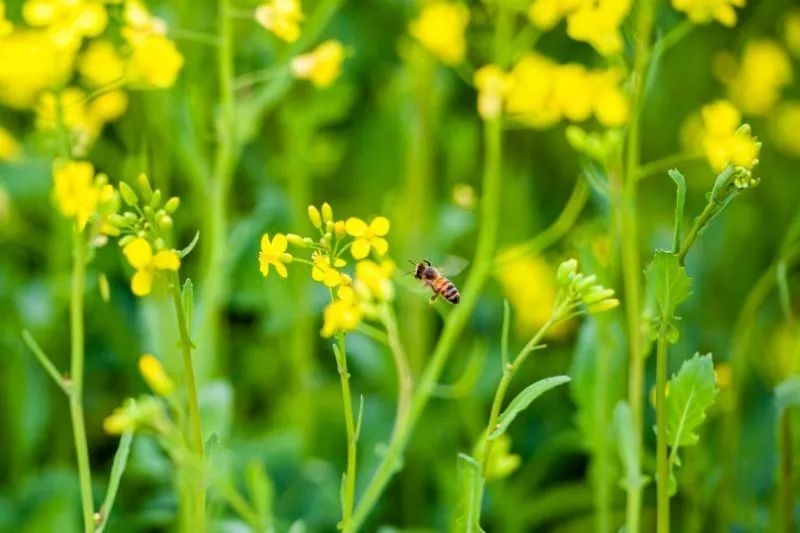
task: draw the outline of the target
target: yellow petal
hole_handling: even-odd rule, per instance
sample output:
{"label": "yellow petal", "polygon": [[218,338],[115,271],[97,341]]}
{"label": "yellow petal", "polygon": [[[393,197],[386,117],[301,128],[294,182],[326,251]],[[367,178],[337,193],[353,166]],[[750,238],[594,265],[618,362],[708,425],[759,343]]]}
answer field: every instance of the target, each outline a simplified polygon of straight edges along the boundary
{"label": "yellow petal", "polygon": [[269,235],[265,233],[262,237],[260,243],[261,251],[265,253],[271,252],[272,246],[269,237]]}
{"label": "yellow petal", "polygon": [[288,277],[288,273],[286,268],[285,265],[279,262],[274,262],[272,263],[276,270],[279,276],[283,278],[287,278]]}
{"label": "yellow petal", "polygon": [[268,257],[264,255],[260,254],[259,257],[259,262],[260,270],[263,276],[267,277],[269,273],[269,269],[270,261]]}
{"label": "yellow petal", "polygon": [[162,250],[157,252],[154,258],[154,266],[161,270],[177,271],[180,266],[180,258],[176,252],[169,250]]}
{"label": "yellow petal", "polygon": [[370,228],[371,232],[375,235],[381,236],[385,236],[389,232],[390,226],[389,220],[385,217],[379,216],[372,220],[370,224]]}
{"label": "yellow petal", "polygon": [[276,255],[283,253],[287,248],[288,242],[285,235],[279,233],[275,235],[272,241],[272,252]]}
{"label": "yellow petal", "polygon": [[370,248],[370,241],[366,239],[360,238],[354,241],[351,250],[352,256],[357,260],[365,258],[369,254]]}
{"label": "yellow petal", "polygon": [[385,239],[378,237],[371,239],[371,244],[378,254],[382,256],[388,251],[388,243]]}
{"label": "yellow petal", "polygon": [[151,354],[145,354],[140,357],[139,364],[139,369],[143,378],[150,388],[157,394],[164,396],[168,396],[174,389],[174,385],[172,381],[166,373],[158,359]]}
{"label": "yellow petal", "polygon": [[340,268],[346,265],[346,261],[345,260],[341,258],[337,258],[334,263],[334,266],[338,268]]}
{"label": "yellow petal", "polygon": [[312,267],[311,275],[313,280],[318,281],[322,281],[322,280],[324,276],[324,272],[322,269],[315,266],[316,267]]}
{"label": "yellow petal", "polygon": [[358,237],[363,236],[367,229],[367,224],[362,220],[355,217],[350,217],[345,223],[345,228],[348,234],[352,236]]}
{"label": "yellow petal", "polygon": [[137,296],[146,296],[151,292],[152,284],[152,273],[148,270],[138,270],[134,275],[131,282],[131,288],[133,293]]}
{"label": "yellow petal", "polygon": [[339,272],[333,269],[329,269],[324,275],[322,281],[327,287],[333,287],[339,284],[341,277]]}
{"label": "yellow petal", "polygon": [[148,266],[152,258],[152,248],[150,244],[145,238],[138,237],[123,247],[123,253],[131,265],[138,270]]}

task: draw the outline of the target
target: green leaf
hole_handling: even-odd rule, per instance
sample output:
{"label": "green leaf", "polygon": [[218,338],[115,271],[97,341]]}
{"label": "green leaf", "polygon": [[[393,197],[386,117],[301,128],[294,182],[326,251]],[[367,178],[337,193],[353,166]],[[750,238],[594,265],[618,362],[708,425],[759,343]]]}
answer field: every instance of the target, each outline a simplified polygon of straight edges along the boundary
{"label": "green leaf", "polygon": [[680,247],[680,236],[684,211],[686,191],[686,184],[685,179],[681,172],[676,169],[669,169],[668,174],[675,183],[677,187],[673,241],[672,254],[678,254]]}
{"label": "green leaf", "polygon": [[118,448],[115,454],[111,470],[108,489],[103,503],[99,511],[102,518],[100,525],[94,530],[98,533],[102,533],[107,523],[117,494],[121,479],[126,467],[133,437],[133,432],[129,430],[122,434],[119,443]]}
{"label": "green leaf", "polygon": [[245,472],[245,480],[248,491],[253,507],[266,531],[271,531],[273,528],[272,505],[274,498],[274,487],[266,472],[262,463],[258,461],[251,461],[247,466]]}
{"label": "green leaf", "polygon": [[191,331],[193,316],[193,285],[191,279],[187,278],[184,283],[181,293],[183,309],[187,324],[188,329]]}
{"label": "green leaf", "polygon": [[640,458],[635,433],[632,413],[629,404],[625,401],[619,401],[614,410],[614,426],[616,433],[620,458],[624,468],[625,474],[622,480],[622,488],[629,489],[639,490],[647,484],[647,478],[640,473]]}
{"label": "green leaf", "polygon": [[200,232],[197,230],[191,242],[184,248],[180,251],[180,255],[181,259],[187,256],[194,248],[199,240]]}
{"label": "green leaf", "polygon": [[527,387],[517,396],[512,400],[508,407],[499,417],[496,429],[487,437],[492,440],[497,438],[504,433],[519,413],[526,409],[534,400],[544,393],[553,388],[562,384],[569,382],[571,378],[565,375],[561,375],[543,379]]}
{"label": "green leaf", "polygon": [[[684,361],[678,373],[670,379],[667,400],[667,442],[672,448],[695,445],[699,439],[696,431],[705,419],[705,411],[713,403],[718,391],[713,367],[712,354],[701,355],[695,354],[691,359]],[[676,456],[676,449],[672,452]]]}
{"label": "green leaf", "polygon": [[459,492],[458,508],[456,522],[458,531],[473,533],[483,532],[479,523],[480,517],[482,480],[479,465],[475,459],[468,455],[459,452],[458,457],[457,473]]}
{"label": "green leaf", "polygon": [[775,387],[774,392],[776,405],[781,409],[792,407],[800,406],[800,376],[794,375],[786,379]]}
{"label": "green leaf", "polygon": [[674,343],[677,339],[677,331],[673,331],[675,316],[674,312],[678,305],[690,295],[691,281],[683,267],[679,263],[678,257],[667,251],[657,250],[653,259],[644,272],[648,291],[656,301],[659,317],[659,323],[666,333],[669,340]]}

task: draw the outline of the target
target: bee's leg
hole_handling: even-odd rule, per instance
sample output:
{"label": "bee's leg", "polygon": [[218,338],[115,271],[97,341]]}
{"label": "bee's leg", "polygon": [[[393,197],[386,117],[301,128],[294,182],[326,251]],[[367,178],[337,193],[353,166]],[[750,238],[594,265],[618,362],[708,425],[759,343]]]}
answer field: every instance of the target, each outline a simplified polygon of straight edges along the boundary
{"label": "bee's leg", "polygon": [[438,296],[438,294],[439,293],[435,292],[434,293],[430,299],[429,301],[429,305],[433,305]]}

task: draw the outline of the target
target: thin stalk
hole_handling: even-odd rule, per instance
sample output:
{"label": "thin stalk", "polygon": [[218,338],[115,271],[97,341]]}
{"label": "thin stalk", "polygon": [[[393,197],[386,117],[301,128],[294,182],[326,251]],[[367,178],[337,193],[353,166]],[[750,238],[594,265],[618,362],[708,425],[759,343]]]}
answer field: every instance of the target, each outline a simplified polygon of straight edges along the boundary
{"label": "thin stalk", "polygon": [[677,153],[640,165],[636,173],[636,179],[639,180],[662,173],[671,168],[699,160],[702,155],[694,153]]}
{"label": "thin stalk", "polygon": [[657,490],[657,533],[668,533],[670,529],[669,523],[670,519],[669,512],[669,467],[667,453],[666,418],[666,394],[667,372],[668,342],[666,336],[666,326],[661,326],[657,342],[656,381],[657,442],[656,458],[657,476],[656,482]]}
{"label": "thin stalk", "polygon": [[396,369],[398,382],[398,397],[396,418],[393,433],[397,433],[404,422],[410,407],[411,397],[413,389],[413,380],[411,370],[405,350],[400,340],[396,318],[391,307],[384,302],[381,306],[382,320],[386,328],[388,344],[392,353]]}
{"label": "thin stalk", "polygon": [[499,118],[485,122],[484,128],[485,153],[480,226],[472,269],[465,283],[462,300],[447,318],[440,338],[413,394],[408,416],[394,433],[381,462],[356,506],[351,523],[344,529],[345,533],[356,531],[360,528],[377,503],[387,484],[396,471],[412,431],[436,386],[445,365],[462,332],[477,301],[478,295],[491,272],[496,244],[502,175],[502,123]]}
{"label": "thin stalk", "polygon": [[84,312],[83,303],[87,257],[86,244],[81,233],[73,231],[73,262],[70,298],[70,324],[71,344],[70,385],[69,401],[72,427],[78,467],[84,529],[86,533],[94,532],[94,514],[91,484],[91,475],[83,407],[84,343]]}
{"label": "thin stalk", "polygon": [[[619,206],[622,237],[622,267],[630,360],[629,375],[629,399],[634,425],[635,446],[641,458],[643,423],[643,396],[644,366],[641,337],[640,306],[641,264],[638,251],[636,202],[637,198],[637,173],[640,162],[641,141],[640,137],[641,113],[645,96],[645,80],[650,52],[655,3],[650,1],[637,3],[636,36],[631,103],[631,114],[628,131],[623,189]],[[629,487],[627,493],[627,515],[626,528],[629,533],[638,533],[640,526],[641,502],[641,490],[637,487]]]}
{"label": "thin stalk", "polygon": [[355,491],[357,450],[355,440],[355,423],[353,415],[352,402],[347,365],[346,348],[344,334],[340,332],[337,336],[337,344],[334,348],[341,384],[343,407],[345,420],[347,444],[347,462],[342,505],[343,516],[341,525],[343,530],[347,531],[351,521],[354,505]]}
{"label": "thin stalk", "polygon": [[188,323],[183,306],[179,280],[177,272],[172,278],[171,289],[177,319],[184,365],[184,371],[189,411],[190,422],[192,429],[192,443],[194,451],[201,466],[201,479],[194,495],[195,507],[195,531],[205,531],[205,467],[202,431],[196,383],[191,351],[192,347]]}
{"label": "thin stalk", "polygon": [[710,221],[712,219],[718,208],[717,204],[713,202],[709,202],[704,209],[699,217],[695,221],[693,226],[685,239],[678,255],[679,261],[681,265],[684,265],[685,257],[692,245],[702,230]]}
{"label": "thin stalk", "polygon": [[779,426],[780,452],[779,492],[780,506],[780,531],[787,533],[796,532],[794,516],[795,499],[794,494],[794,474],[791,409],[785,408],[781,410]]}

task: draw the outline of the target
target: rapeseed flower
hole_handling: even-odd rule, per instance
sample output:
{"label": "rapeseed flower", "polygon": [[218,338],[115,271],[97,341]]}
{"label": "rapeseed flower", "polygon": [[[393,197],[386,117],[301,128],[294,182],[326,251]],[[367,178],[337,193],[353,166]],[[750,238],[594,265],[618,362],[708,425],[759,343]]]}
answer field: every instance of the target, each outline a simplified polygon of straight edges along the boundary
{"label": "rapeseed flower", "polygon": [[623,42],[620,28],[631,7],[631,0],[597,0],[589,2],[582,2],[578,8],[567,16],[567,33],[573,39],[588,43],[601,54],[607,57],[621,52]]}
{"label": "rapeseed flower", "polygon": [[20,152],[20,148],[19,144],[13,136],[7,129],[0,127],[0,162],[9,161],[14,160]]}
{"label": "rapeseed flower", "polygon": [[154,33],[132,43],[132,53],[130,59],[128,74],[131,82],[162,89],[171,87],[175,82],[184,62],[183,57],[173,42],[163,35]]}
{"label": "rapeseed flower", "polygon": [[800,156],[800,120],[800,101],[796,100],[791,100],[780,103],[770,116],[770,122],[771,134],[773,142],[782,149],[797,156]]}
{"label": "rapeseed flower", "polygon": [[379,263],[369,260],[363,260],[356,263],[354,287],[358,293],[365,297],[373,298],[381,302],[394,300],[394,287],[391,278],[396,266],[392,260],[384,260]]}
{"label": "rapeseed flower", "polygon": [[800,9],[793,9],[784,17],[783,35],[787,49],[796,57],[800,57]]}
{"label": "rapeseed flower", "polygon": [[309,53],[298,56],[291,61],[291,68],[296,78],[310,81],[317,88],[328,88],[341,74],[341,64],[344,58],[344,47],[340,42],[333,40],[327,40]]}
{"label": "rapeseed flower", "polygon": [[84,37],[96,37],[104,31],[108,22],[108,17],[104,4],[101,0],[26,0],[22,7],[22,14],[25,21],[32,27],[45,29],[52,40],[58,47],[73,49],[79,48]]}
{"label": "rapeseed flower", "polygon": [[368,224],[359,218],[353,217],[349,218],[345,223],[346,232],[355,238],[351,248],[351,253],[354,258],[358,260],[362,259],[368,256],[372,249],[380,256],[384,255],[388,250],[388,242],[384,237],[388,234],[390,227],[390,223],[388,219],[381,216],[377,216]]}
{"label": "rapeseed flower", "polygon": [[161,396],[167,396],[173,392],[174,388],[174,383],[166,373],[158,359],[151,354],[143,354],[139,360],[139,370],[144,380],[152,391]]}
{"label": "rapeseed flower", "polygon": [[487,65],[480,68],[474,75],[474,82],[478,92],[478,113],[485,120],[491,120],[497,118],[502,115],[504,98],[510,87],[510,77],[501,69],[495,65]]}
{"label": "rapeseed flower", "polygon": [[555,26],[570,13],[574,11],[587,2],[584,0],[534,0],[530,5],[528,9],[528,17],[533,24],[538,28],[542,30],[549,30]]}
{"label": "rapeseed flower", "polygon": [[699,141],[700,148],[714,171],[719,173],[729,165],[739,166],[749,170],[757,164],[761,143],[751,136],[749,126],[740,126],[741,120],[741,113],[730,101],[720,100],[711,104],[704,106],[701,112],[702,126]]}
{"label": "rapeseed flower", "polygon": [[285,264],[292,262],[292,255],[286,252],[288,242],[285,235],[278,233],[270,241],[269,234],[264,234],[261,239],[261,245],[259,255],[259,259],[260,271],[264,277],[268,277],[270,265],[274,267],[280,277],[287,278],[288,274]]}
{"label": "rapeseed flower", "polygon": [[259,24],[279,38],[287,42],[294,42],[300,37],[300,23],[303,19],[302,8],[299,0],[272,0],[257,7],[254,15],[255,19]]}
{"label": "rapeseed flower", "polygon": [[341,331],[347,332],[355,330],[360,323],[363,315],[361,308],[358,303],[354,289],[351,286],[341,285],[338,290],[335,298],[325,309],[323,313],[323,326],[321,332],[322,336],[328,338]]}
{"label": "rapeseed flower", "polygon": [[77,66],[78,71],[89,86],[100,87],[119,81],[123,77],[125,70],[124,62],[113,43],[107,40],[100,39],[92,41],[78,59]]}
{"label": "rapeseed flower", "polygon": [[4,1],[0,1],[0,37],[9,33],[13,30],[13,24],[6,18],[5,13],[5,5]]}
{"label": "rapeseed flower", "polygon": [[123,17],[124,25],[121,31],[123,37],[130,43],[134,45],[143,41],[152,35],[165,35],[167,30],[166,24],[162,19],[152,16],[143,3],[138,0],[125,0],[123,12]]}
{"label": "rapeseed flower", "polygon": [[696,24],[707,24],[714,20],[716,20],[725,26],[732,27],[736,24],[737,18],[735,7],[744,7],[747,0],[672,0],[672,5],[675,9],[686,13],[689,19]]}
{"label": "rapeseed flower", "polygon": [[129,263],[136,271],[131,281],[131,288],[133,293],[138,296],[145,296],[151,293],[154,278],[158,271],[168,271],[177,272],[180,266],[180,255],[174,250],[159,250],[154,255],[152,246],[148,240],[142,237],[136,237],[123,247],[123,252]]}
{"label": "rapeseed flower", "polygon": [[311,276],[313,280],[323,283],[327,287],[331,288],[340,284],[343,279],[343,274],[338,269],[346,265],[346,262],[340,258],[333,259],[328,255],[318,251],[312,253],[312,265]]}
{"label": "rapeseed flower", "polygon": [[103,427],[106,432],[113,435],[118,435],[130,430],[135,431],[141,429],[152,429],[163,434],[170,427],[162,402],[152,396],[144,395],[137,400],[129,398],[123,402],[122,406],[115,409],[103,422]]}
{"label": "rapeseed flower", "polygon": [[95,177],[94,168],[91,163],[82,161],[58,160],[53,164],[53,196],[58,209],[65,217],[75,219],[77,230],[82,232],[91,216],[95,211],[104,189],[108,191],[105,186],[100,187]]}
{"label": "rapeseed flower", "polygon": [[728,54],[719,55],[716,60],[716,73],[726,86],[731,100],[743,113],[750,115],[765,115],[775,106],[780,99],[783,88],[792,82],[792,68],[790,58],[784,49],[776,42],[765,39],[750,40],[743,49],[741,60],[737,65],[736,60]]}
{"label": "rapeseed flower", "polygon": [[457,66],[463,62],[466,52],[466,46],[465,31],[469,21],[470,14],[467,5],[455,2],[444,2],[436,1],[425,5],[417,18],[412,21],[409,26],[410,34],[448,66]]}

